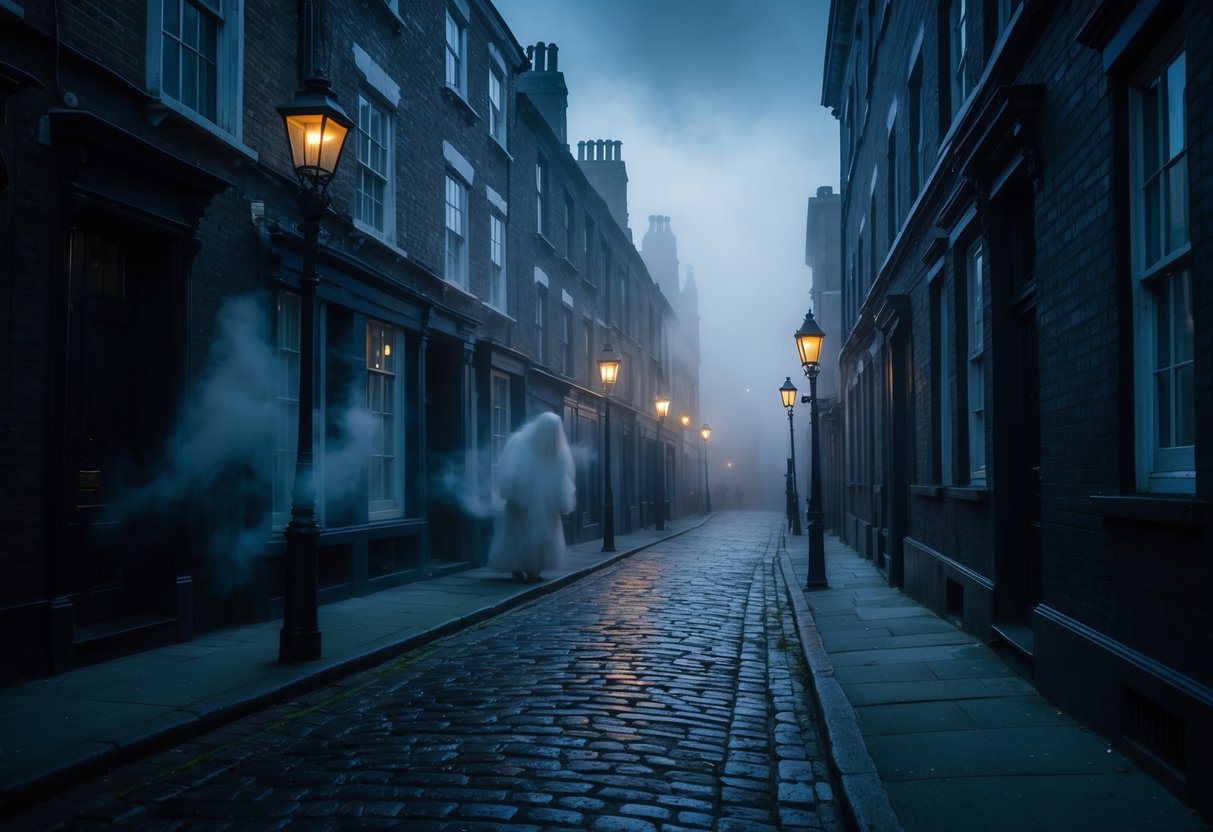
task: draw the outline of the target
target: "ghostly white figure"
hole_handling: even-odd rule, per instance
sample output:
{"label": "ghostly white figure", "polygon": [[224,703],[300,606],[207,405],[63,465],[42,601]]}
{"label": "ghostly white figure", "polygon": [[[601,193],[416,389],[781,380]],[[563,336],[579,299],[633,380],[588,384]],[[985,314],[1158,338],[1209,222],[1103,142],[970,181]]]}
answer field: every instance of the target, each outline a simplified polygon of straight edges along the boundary
{"label": "ghostly white figure", "polygon": [[498,489],[505,506],[496,518],[495,530],[487,565],[495,571],[509,572],[521,580],[538,580],[544,570],[560,567],[563,561],[565,546],[561,516],[575,509],[574,464],[560,418],[549,411],[530,421],[509,437],[498,462]]}

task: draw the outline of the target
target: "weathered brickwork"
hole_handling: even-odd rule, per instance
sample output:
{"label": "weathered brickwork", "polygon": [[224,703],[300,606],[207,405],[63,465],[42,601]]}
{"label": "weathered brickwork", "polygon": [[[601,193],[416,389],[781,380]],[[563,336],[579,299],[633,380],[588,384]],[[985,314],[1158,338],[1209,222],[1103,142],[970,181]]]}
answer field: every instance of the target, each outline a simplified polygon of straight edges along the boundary
{"label": "weathered brickwork", "polygon": [[[1187,743],[1168,764],[1182,775],[1160,774],[1207,813],[1211,806],[1189,785],[1213,771],[1206,741],[1213,727],[1213,594],[1208,563],[1213,391],[1213,306],[1200,270],[1209,257],[1211,128],[1209,39],[1213,10],[1201,3],[1170,3],[1134,17],[1127,6],[1100,1],[1054,4],[1027,0],[1013,6],[1001,33],[992,4],[967,3],[969,99],[953,120],[948,109],[948,3],[833,4],[854,19],[836,23],[829,39],[825,101],[842,121],[845,346],[841,358],[847,431],[848,537],[872,525],[883,540],[871,553],[890,578],[973,631],[1023,652],[1048,696],[1117,741],[1142,714],[1126,715],[1122,687],[1152,703],[1149,718],[1182,733]],[[1189,494],[1150,493],[1137,484],[1140,388],[1135,379],[1135,343],[1152,337],[1133,298],[1130,144],[1134,75],[1170,31],[1186,54],[1187,218],[1191,249],[1176,262],[1192,270],[1196,490]],[[968,476],[969,337],[965,251],[981,241],[986,477],[973,483]],[[919,58],[928,168],[920,194],[910,193],[913,68]],[[910,422],[901,448],[892,422],[898,373],[908,373]],[[941,422],[951,421],[951,472],[941,475]],[[893,126],[898,187],[889,189],[889,124]],[[902,454],[911,475],[899,481],[890,462]],[[909,368],[892,363],[904,337]],[[941,389],[950,405],[950,421],[940,416]],[[904,518],[895,513],[901,492],[910,508]],[[1080,678],[1071,672],[1078,663],[1092,670]],[[1033,637],[1014,636],[1025,623]],[[901,219],[890,234],[889,214]]]}
{"label": "weathered brickwork", "polygon": [[[278,107],[292,100],[312,70],[321,70],[346,113],[357,122],[360,90],[390,113],[390,202],[385,234],[373,233],[354,219],[360,176],[355,129],[346,143],[320,234],[318,261],[316,430],[319,454],[343,441],[341,415],[350,391],[365,391],[367,321],[385,322],[398,336],[398,517],[371,517],[364,460],[349,489],[334,465],[319,488],[321,597],[326,600],[427,576],[440,565],[482,563],[487,525],[464,511],[443,484],[452,472],[473,504],[489,500],[492,368],[510,376],[510,429],[544,409],[557,410],[581,447],[579,485],[600,482],[601,396],[594,359],[610,340],[627,367],[613,399],[621,531],[651,521],[649,446],[656,442],[652,398],[675,365],[697,371],[698,359],[672,361],[661,330],[677,328],[676,314],[650,277],[631,240],[557,134],[517,86],[518,75],[533,71],[527,55],[489,0],[316,3],[316,59],[304,55],[300,7],[259,0],[224,5],[244,36],[232,58],[219,60],[215,122],[159,93],[158,2],[47,5],[20,0],[0,11],[0,53],[36,81],[9,94],[0,139],[9,181],[0,195],[0,262],[5,276],[0,374],[0,527],[8,544],[0,552],[0,632],[44,634],[0,666],[0,679],[64,669],[114,647],[109,641],[85,658],[83,626],[118,619],[155,618],[156,639],[188,638],[194,630],[281,613],[282,531],[258,515],[269,502],[275,447],[268,443],[223,502],[198,493],[109,550],[97,543],[109,516],[86,504],[111,505],[116,476],[98,448],[113,434],[136,449],[146,480],[198,425],[196,401],[217,368],[242,356],[220,351],[222,311],[233,297],[253,297],[262,310],[258,334],[274,349],[278,292],[300,292],[304,245],[296,184]],[[112,304],[69,282],[66,247],[73,234],[117,243],[127,280]],[[466,183],[466,289],[446,279],[446,178],[450,172]],[[255,551],[244,578],[224,577],[232,554],[208,530],[239,515]],[[504,310],[490,306],[490,216],[506,216],[506,300]],[[465,24],[466,82],[461,92],[446,84],[446,18],[448,10]],[[494,65],[504,73],[505,146],[489,135],[489,74]],[[540,155],[549,162],[549,230],[536,235],[535,164]],[[574,539],[602,535],[597,507],[585,506],[565,524]],[[610,276],[585,267],[583,237],[587,216],[594,227],[593,252],[610,251]],[[536,268],[549,282],[542,352],[536,318]],[[134,323],[104,346],[93,328],[92,316]],[[565,361],[564,308],[573,309],[572,362]],[[121,597],[101,590],[112,572],[131,588]],[[574,206],[572,246],[564,240],[566,193]],[[92,360],[114,384],[96,392]],[[103,267],[78,250],[73,263],[86,270]],[[152,644],[138,633],[118,651]],[[240,506],[228,505],[245,488],[257,492]]]}

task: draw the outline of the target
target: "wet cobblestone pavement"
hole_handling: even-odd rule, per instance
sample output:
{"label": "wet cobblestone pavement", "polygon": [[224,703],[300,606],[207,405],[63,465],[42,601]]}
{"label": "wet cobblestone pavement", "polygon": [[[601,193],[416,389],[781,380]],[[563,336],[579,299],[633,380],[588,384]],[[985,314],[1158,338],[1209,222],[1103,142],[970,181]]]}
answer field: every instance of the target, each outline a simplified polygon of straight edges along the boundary
{"label": "wet cobblestone pavement", "polygon": [[784,517],[777,513],[728,513],[523,607],[379,667],[70,789],[13,821],[13,829],[261,830],[294,829],[514,830],[569,829],[629,832],[842,829],[811,704],[806,698],[806,670],[775,558]]}

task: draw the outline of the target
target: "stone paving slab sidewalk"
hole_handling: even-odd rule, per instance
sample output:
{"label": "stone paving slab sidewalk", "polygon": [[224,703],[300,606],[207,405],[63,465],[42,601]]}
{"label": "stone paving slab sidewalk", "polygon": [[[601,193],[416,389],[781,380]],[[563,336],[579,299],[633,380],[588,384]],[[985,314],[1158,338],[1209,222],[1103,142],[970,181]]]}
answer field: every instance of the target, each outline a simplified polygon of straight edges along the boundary
{"label": "stone paving slab sidewalk", "polygon": [[702,525],[711,515],[675,519],[661,533],[651,528],[616,536],[616,552],[602,553],[600,540],[570,546],[564,569],[537,583],[519,583],[511,577],[482,568],[463,571],[320,607],[323,658],[313,662],[278,664],[279,620],[206,633],[192,641],[151,650],[54,676],[0,689],[0,819],[68,785],[92,777],[120,763],[215,728],[227,722],[324,685],[537,598],[641,550]]}
{"label": "stone paving slab sidewalk", "polygon": [[[987,646],[888,585],[875,566],[830,534],[825,547],[828,588],[803,592],[804,605],[793,600],[801,639],[812,673],[831,757],[839,775],[843,800],[861,830],[930,830],[934,832],[981,830],[1208,830],[1198,815],[1106,741],[1056,709]],[[791,586],[804,587],[807,563],[807,537],[787,537],[781,560]]]}

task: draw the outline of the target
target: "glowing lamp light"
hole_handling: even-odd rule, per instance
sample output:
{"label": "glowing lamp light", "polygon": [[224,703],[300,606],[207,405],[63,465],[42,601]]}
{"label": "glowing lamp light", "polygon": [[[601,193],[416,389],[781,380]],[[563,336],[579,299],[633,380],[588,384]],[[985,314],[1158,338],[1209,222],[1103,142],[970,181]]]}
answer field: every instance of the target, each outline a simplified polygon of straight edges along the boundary
{"label": "glowing lamp light", "polygon": [[690,426],[691,419],[690,414],[683,414],[680,418],[681,424],[684,429]]}
{"label": "glowing lamp light", "polygon": [[704,441],[707,442],[710,436],[712,431],[709,425],[705,423],[701,428],[700,431],[701,436]]}
{"label": "glowing lamp light", "polygon": [[283,119],[291,151],[293,168],[301,184],[310,191],[323,192],[336,170],[347,135],[353,124],[330,91],[331,85],[326,79],[313,77],[305,80],[305,87],[290,103],[276,108]]}
{"label": "glowing lamp light", "polygon": [[670,399],[668,395],[660,394],[655,398],[654,404],[657,414],[658,421],[664,422],[667,416],[670,405]]}
{"label": "glowing lamp light", "polygon": [[815,373],[819,369],[821,347],[825,334],[815,320],[811,309],[807,314],[800,328],[794,335],[802,366],[807,376],[811,372]]}
{"label": "glowing lamp light", "polygon": [[793,408],[796,399],[797,389],[791,382],[790,376],[785,378],[785,383],[779,389],[784,407],[789,409]]}
{"label": "glowing lamp light", "polygon": [[608,341],[597,361],[603,388],[609,392],[616,382],[621,361],[619,355],[615,353]]}

